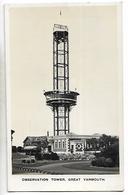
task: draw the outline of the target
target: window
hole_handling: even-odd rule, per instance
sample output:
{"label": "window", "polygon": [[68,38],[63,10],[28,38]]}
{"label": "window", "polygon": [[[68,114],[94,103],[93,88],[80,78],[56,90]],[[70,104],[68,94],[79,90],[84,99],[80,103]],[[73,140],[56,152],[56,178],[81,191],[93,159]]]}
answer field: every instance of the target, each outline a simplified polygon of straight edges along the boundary
{"label": "window", "polygon": [[63,148],[65,148],[65,141],[61,142],[63,143]]}
{"label": "window", "polygon": [[58,146],[57,141],[55,141],[55,148],[59,147]]}
{"label": "window", "polygon": [[61,142],[59,140],[59,148],[61,148]]}

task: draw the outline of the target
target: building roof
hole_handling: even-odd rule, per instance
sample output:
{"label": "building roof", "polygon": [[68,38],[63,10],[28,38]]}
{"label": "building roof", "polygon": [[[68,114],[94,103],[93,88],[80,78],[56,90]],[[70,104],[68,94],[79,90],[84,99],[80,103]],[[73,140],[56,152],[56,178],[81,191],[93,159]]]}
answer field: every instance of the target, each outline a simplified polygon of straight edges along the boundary
{"label": "building roof", "polygon": [[51,136],[27,136],[23,142],[24,143],[28,140],[31,142],[46,141],[48,137],[48,140],[56,138],[56,139],[63,138],[87,138],[85,139],[94,138],[100,138],[101,136],[102,135],[97,133],[90,135],[79,135],[72,132],[70,132],[70,133],[65,135]]}
{"label": "building roof", "polygon": [[97,133],[90,135],[81,135],[75,134],[71,132],[71,133],[65,135],[51,136],[48,138],[88,138],[86,139],[93,138],[100,138],[101,136],[102,135]]}
{"label": "building roof", "polygon": [[28,140],[32,142],[41,141],[45,141],[47,138],[47,136],[27,136],[23,142],[24,143]]}

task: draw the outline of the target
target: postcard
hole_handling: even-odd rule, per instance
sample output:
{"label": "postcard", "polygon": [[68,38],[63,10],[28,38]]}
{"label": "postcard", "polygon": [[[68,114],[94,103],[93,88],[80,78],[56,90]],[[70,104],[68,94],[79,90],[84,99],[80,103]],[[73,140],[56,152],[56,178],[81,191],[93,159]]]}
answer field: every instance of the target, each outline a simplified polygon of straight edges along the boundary
{"label": "postcard", "polygon": [[122,73],[123,65],[122,61],[121,10],[121,3],[87,4],[54,4],[31,4],[5,5],[5,29],[6,71],[7,116],[8,178],[8,191],[123,191],[123,112]]}

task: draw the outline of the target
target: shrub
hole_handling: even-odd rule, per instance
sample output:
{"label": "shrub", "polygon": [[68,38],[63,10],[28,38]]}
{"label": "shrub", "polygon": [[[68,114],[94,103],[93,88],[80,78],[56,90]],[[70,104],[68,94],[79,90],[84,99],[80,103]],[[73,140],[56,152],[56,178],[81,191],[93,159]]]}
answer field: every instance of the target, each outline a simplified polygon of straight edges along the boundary
{"label": "shrub", "polygon": [[69,153],[68,155],[67,153],[67,159],[69,160],[73,160],[74,159],[74,155]]}
{"label": "shrub", "polygon": [[106,158],[105,161],[104,166],[107,167],[113,167],[114,165],[114,161],[110,158]]}
{"label": "shrub", "polygon": [[44,156],[42,158],[46,160],[51,160],[51,158],[50,154],[46,153],[42,155]]}
{"label": "shrub", "polygon": [[96,164],[98,165],[96,166],[100,166],[98,167],[103,166],[104,166],[105,162],[105,157],[99,157],[97,160]]}
{"label": "shrub", "polygon": [[115,143],[114,143],[108,147],[108,148],[103,150],[100,155],[106,157],[104,158],[108,158],[112,159],[114,166],[119,166],[119,143],[117,142]]}
{"label": "shrub", "polygon": [[23,152],[24,151],[23,147],[19,146],[17,148],[17,152]]}
{"label": "shrub", "polygon": [[58,157],[57,153],[53,153],[52,151],[51,156],[51,160],[59,160],[59,155]]}
{"label": "shrub", "polygon": [[91,166],[96,166],[97,164],[97,160],[95,158],[94,160],[92,160],[91,164],[93,165]]}
{"label": "shrub", "polygon": [[17,151],[17,150],[16,146],[12,146],[12,153],[16,153]]}
{"label": "shrub", "polygon": [[105,167],[113,167],[114,166],[114,162],[111,158],[99,157],[99,158],[92,160],[91,164],[93,165],[91,166]]}
{"label": "shrub", "polygon": [[35,160],[33,159],[32,158],[31,163],[35,163]]}
{"label": "shrub", "polygon": [[105,164],[105,157],[99,157],[99,158],[92,160],[91,164],[94,166],[96,166],[101,167],[99,166],[103,167]]}
{"label": "shrub", "polygon": [[86,160],[87,159],[87,155],[83,154],[81,156],[81,160]]}
{"label": "shrub", "polygon": [[66,154],[65,153],[61,153],[60,155],[59,153],[59,159],[62,160],[68,160],[68,158]]}
{"label": "shrub", "polygon": [[36,153],[35,156],[36,160],[41,160],[42,158],[41,153]]}
{"label": "shrub", "polygon": [[59,155],[58,157],[57,153],[51,152],[50,154],[48,153],[43,154],[42,159],[49,160],[59,160]]}

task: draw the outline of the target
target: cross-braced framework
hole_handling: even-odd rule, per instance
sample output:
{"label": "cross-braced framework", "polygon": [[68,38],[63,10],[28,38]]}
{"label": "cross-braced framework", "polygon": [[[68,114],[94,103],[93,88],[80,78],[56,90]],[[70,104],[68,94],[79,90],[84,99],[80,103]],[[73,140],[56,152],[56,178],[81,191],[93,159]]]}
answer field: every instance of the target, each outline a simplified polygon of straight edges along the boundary
{"label": "cross-braced framework", "polygon": [[43,94],[46,96],[46,101],[47,105],[51,107],[53,111],[54,129],[54,135],[63,135],[69,133],[70,126],[69,125],[69,116],[70,110],[72,106],[76,105],[78,93],[73,91],[69,91],[69,45],[68,34],[68,30],[67,26],[56,24],[54,25],[53,34],[53,91],[48,91]]}

